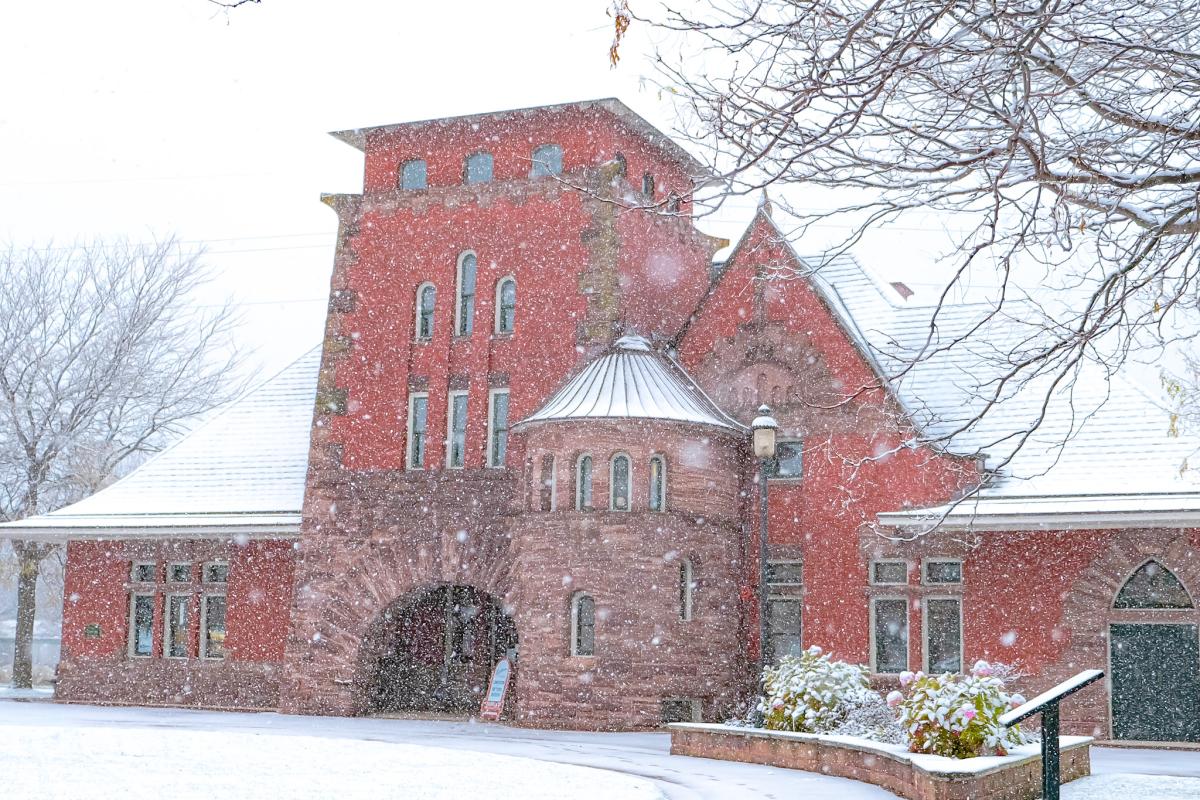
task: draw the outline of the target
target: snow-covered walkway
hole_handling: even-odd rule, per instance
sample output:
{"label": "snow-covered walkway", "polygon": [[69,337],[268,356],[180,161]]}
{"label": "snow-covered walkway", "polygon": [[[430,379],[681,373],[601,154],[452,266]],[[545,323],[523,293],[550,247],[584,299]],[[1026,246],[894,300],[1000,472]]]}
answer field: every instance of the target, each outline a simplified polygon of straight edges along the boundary
{"label": "snow-covered walkway", "polygon": [[[14,798],[121,798],[146,791],[169,793],[174,798],[398,798],[432,800],[473,796],[533,800],[567,797],[612,800],[752,800],[882,800],[895,795],[854,781],[795,771],[669,755],[669,736],[659,733],[587,733],[535,730],[480,723],[408,720],[327,718],[135,708],[103,708],[0,700],[0,771]],[[1160,798],[1200,798],[1200,751],[1093,749],[1093,778],[1065,786],[1063,800],[1126,800],[1132,794]]]}

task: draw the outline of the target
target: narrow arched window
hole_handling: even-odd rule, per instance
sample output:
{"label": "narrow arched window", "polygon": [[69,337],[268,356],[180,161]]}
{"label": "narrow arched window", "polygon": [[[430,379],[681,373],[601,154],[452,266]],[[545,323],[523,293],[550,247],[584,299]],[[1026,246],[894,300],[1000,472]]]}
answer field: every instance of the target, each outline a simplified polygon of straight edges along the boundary
{"label": "narrow arched window", "polygon": [[649,507],[651,511],[664,511],[666,507],[666,469],[664,456],[656,455],[651,458],[649,464]]}
{"label": "narrow arched window", "polygon": [[561,174],[563,154],[562,147],[556,144],[548,143],[535,148],[532,153],[532,165],[530,173],[531,178]]}
{"label": "narrow arched window", "polygon": [[431,283],[424,283],[418,287],[416,307],[417,308],[415,329],[417,340],[427,340],[432,338],[434,329],[434,315],[436,299],[436,289]]}
{"label": "narrow arched window", "polygon": [[588,453],[578,457],[576,468],[575,495],[575,509],[580,510],[591,510],[593,506],[592,484],[593,480],[593,459]]}
{"label": "narrow arched window", "polygon": [[643,174],[642,185],[642,194],[648,199],[652,199],[655,192],[655,180],[653,175],[649,173]]}
{"label": "narrow arched window", "polygon": [[469,251],[460,255],[458,265],[456,316],[455,328],[457,335],[462,336],[469,335],[473,328],[473,317],[476,289],[477,258],[475,254]]}
{"label": "narrow arched window", "polygon": [[556,484],[555,473],[555,457],[551,454],[547,454],[542,457],[539,487],[539,508],[543,511],[555,511],[555,488]]}
{"label": "narrow arched window", "polygon": [[680,563],[679,574],[679,612],[681,621],[691,621],[693,614],[693,595],[695,586],[693,565],[690,560],[685,559]]}
{"label": "narrow arched window", "polygon": [[426,162],[421,159],[413,159],[402,163],[400,171],[400,185],[402,190],[422,190],[427,188],[427,171]]}
{"label": "narrow arched window", "polygon": [[595,652],[595,601],[590,595],[579,593],[572,598],[571,611],[571,655],[578,656],[593,656]]}
{"label": "narrow arched window", "polygon": [[465,163],[464,180],[465,184],[476,184],[492,182],[493,177],[493,156],[484,150],[468,156]]}
{"label": "narrow arched window", "polygon": [[611,510],[626,511],[630,509],[630,460],[628,456],[623,454],[619,454],[613,457],[610,466],[610,506]]}
{"label": "narrow arched window", "polygon": [[495,332],[499,334],[510,334],[514,331],[515,321],[516,297],[516,280],[511,277],[505,277],[498,282],[496,292],[496,309]]}

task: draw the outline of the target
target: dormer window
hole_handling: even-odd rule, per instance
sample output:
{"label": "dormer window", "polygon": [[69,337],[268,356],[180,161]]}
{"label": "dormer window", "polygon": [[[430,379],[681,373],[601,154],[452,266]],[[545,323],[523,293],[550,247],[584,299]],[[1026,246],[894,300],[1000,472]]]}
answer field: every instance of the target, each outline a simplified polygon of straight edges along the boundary
{"label": "dormer window", "polygon": [[465,184],[479,184],[492,182],[493,176],[493,156],[484,150],[468,156],[465,163],[464,180]]}
{"label": "dormer window", "polygon": [[563,150],[561,146],[553,143],[542,145],[534,149],[532,155],[532,165],[530,173],[531,178],[560,175],[562,171]]}
{"label": "dormer window", "polygon": [[427,169],[426,162],[421,159],[413,159],[402,163],[400,171],[400,189],[405,190],[422,190],[427,188]]}

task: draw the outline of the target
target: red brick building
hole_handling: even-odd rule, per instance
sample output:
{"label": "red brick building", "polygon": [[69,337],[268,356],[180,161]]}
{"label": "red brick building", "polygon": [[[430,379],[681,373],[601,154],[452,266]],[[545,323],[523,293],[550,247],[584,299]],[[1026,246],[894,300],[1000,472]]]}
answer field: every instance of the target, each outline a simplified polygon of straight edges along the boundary
{"label": "red brick building", "polygon": [[[1031,322],[1018,316],[990,321],[978,339],[912,366],[911,354],[929,342],[931,307],[905,288],[883,285],[851,259],[802,258],[762,208],[727,259],[713,266],[721,242],[694,227],[689,197],[708,178],[686,152],[614,99],[336,133],[365,154],[364,192],[325,198],[341,221],[323,346],[128,479],[69,509],[8,527],[7,534],[70,540],[58,698],[71,701],[275,708],[297,713],[347,714],[476,708],[494,662],[508,654],[517,664],[507,715],[525,724],[625,728],[700,716],[720,720],[751,690],[757,650],[755,469],[745,426],[761,403],[771,404],[783,434],[770,488],[770,653],[816,644],[870,666],[884,685],[901,669],[958,670],[980,658],[1020,663],[1034,689],[1088,666],[1112,671],[1067,711],[1067,727],[1107,738],[1200,739],[1199,495],[1179,464],[1193,442],[1164,436],[1145,396],[1125,379],[1081,377],[1082,397],[1055,397],[1047,422],[1014,454],[1012,436],[1028,429],[1034,408],[1020,392],[1003,398],[985,425],[967,425],[991,376],[984,351]],[[967,303],[940,311],[933,341],[977,325],[982,309]]]}

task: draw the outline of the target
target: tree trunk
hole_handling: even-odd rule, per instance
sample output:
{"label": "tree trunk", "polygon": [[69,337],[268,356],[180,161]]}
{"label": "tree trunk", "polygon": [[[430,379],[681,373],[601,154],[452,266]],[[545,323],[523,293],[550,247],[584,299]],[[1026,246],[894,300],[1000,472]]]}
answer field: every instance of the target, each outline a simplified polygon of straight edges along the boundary
{"label": "tree trunk", "polygon": [[13,542],[14,548],[19,561],[17,596],[17,611],[14,646],[12,684],[14,688],[21,689],[32,688],[32,649],[37,598],[36,591],[40,564],[41,548],[36,545],[23,542]]}

